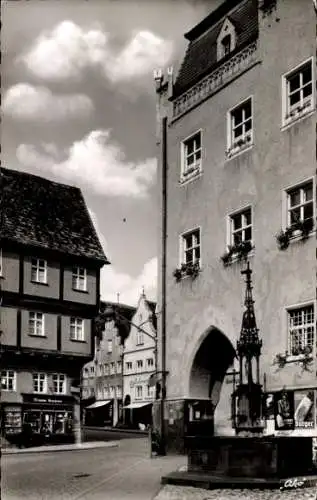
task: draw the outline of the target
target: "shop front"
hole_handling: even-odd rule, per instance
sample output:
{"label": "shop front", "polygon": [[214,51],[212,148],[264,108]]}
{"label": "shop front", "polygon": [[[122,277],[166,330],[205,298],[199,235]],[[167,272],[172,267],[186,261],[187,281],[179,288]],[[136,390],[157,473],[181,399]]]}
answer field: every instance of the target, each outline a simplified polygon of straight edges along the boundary
{"label": "shop front", "polygon": [[67,441],[72,439],[73,435],[73,422],[74,398],[71,396],[61,395],[55,396],[23,394],[22,415],[22,425],[31,429],[33,435],[45,436],[45,440],[50,441]]}
{"label": "shop front", "polygon": [[128,418],[126,415],[126,420],[128,421],[131,428],[137,428],[143,430],[152,425],[152,402],[133,402],[122,407],[128,414]]}
{"label": "shop front", "polygon": [[91,404],[85,407],[85,425],[90,426],[113,426],[113,418],[114,400],[112,399],[110,400],[98,400]]}

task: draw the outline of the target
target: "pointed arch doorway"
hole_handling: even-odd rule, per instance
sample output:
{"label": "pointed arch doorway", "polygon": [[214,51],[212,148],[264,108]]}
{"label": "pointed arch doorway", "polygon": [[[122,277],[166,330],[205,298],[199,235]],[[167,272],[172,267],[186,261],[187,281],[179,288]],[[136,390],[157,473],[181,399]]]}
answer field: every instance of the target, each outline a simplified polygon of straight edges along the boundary
{"label": "pointed arch doorway", "polygon": [[[199,420],[204,418],[201,412],[205,412],[205,418],[211,421],[210,425],[213,427],[214,418],[223,388],[223,383],[225,375],[229,368],[233,363],[236,356],[236,352],[228,337],[215,327],[210,327],[205,333],[204,337],[197,349],[193,359],[189,377],[189,413],[188,416],[189,422],[197,420],[196,424],[194,428],[208,430],[208,423],[199,423]],[[225,412],[230,419],[231,406],[230,395],[225,394],[224,401],[226,407]],[[195,405],[203,410],[195,412]],[[190,411],[191,404],[194,411]]]}

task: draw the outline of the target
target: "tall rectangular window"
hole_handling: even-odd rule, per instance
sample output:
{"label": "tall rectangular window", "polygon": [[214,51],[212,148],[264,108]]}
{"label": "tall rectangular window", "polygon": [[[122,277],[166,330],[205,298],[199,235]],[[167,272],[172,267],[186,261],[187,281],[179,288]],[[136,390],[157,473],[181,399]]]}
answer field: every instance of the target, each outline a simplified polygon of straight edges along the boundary
{"label": "tall rectangular window", "polygon": [[313,304],[288,310],[288,329],[290,352],[293,355],[303,354],[312,352],[315,340],[315,330],[314,307]]}
{"label": "tall rectangular window", "polygon": [[200,237],[200,229],[196,229],[196,230],[186,233],[182,235],[182,263],[189,264],[200,263],[200,258],[201,254],[200,249],[201,244]]}
{"label": "tall rectangular window", "polygon": [[112,362],[110,364],[110,372],[111,376],[113,374],[115,374],[115,364],[116,363]]}
{"label": "tall rectangular window", "polygon": [[132,371],[132,362],[128,361],[127,363],[126,361],[126,370],[129,371],[127,372]]}
{"label": "tall rectangular window", "polygon": [[122,363],[121,361],[117,361],[117,372],[118,374],[121,373],[122,369]]}
{"label": "tall rectangular window", "polygon": [[71,340],[78,341],[83,341],[85,340],[84,327],[84,320],[81,318],[71,317],[70,320],[70,336]]}
{"label": "tall rectangular window", "polygon": [[31,281],[41,283],[47,283],[47,261],[43,259],[33,258],[32,257],[31,264]]}
{"label": "tall rectangular window", "polygon": [[135,385],[135,398],[137,399],[141,399],[143,396],[143,387],[141,385],[137,385],[136,387]]}
{"label": "tall rectangular window", "polygon": [[287,74],[283,76],[283,102],[284,104],[283,117],[285,124],[299,118],[306,113],[312,111],[314,106],[313,90],[313,68],[312,59],[309,60]]}
{"label": "tall rectangular window", "polygon": [[181,176],[184,180],[193,175],[197,174],[201,170],[202,158],[202,137],[201,130],[182,142],[181,157],[182,165]]}
{"label": "tall rectangular window", "polygon": [[1,373],[1,389],[4,391],[16,391],[16,372],[12,370],[2,370]]}
{"label": "tall rectangular window", "polygon": [[66,376],[63,374],[55,373],[57,374],[53,374],[53,389],[54,393],[59,394],[65,394],[66,392]]}
{"label": "tall rectangular window", "polygon": [[121,398],[122,396],[122,387],[119,385],[117,385],[116,390],[116,394],[117,398]]}
{"label": "tall rectangular window", "polygon": [[229,112],[228,119],[228,135],[227,139],[228,147],[227,154],[229,157],[251,145],[253,141],[253,120],[252,99],[251,97],[237,106]]}
{"label": "tall rectangular window", "polygon": [[147,368],[153,368],[154,364],[154,362],[153,358],[148,358],[147,361]]}
{"label": "tall rectangular window", "polygon": [[47,391],[47,377],[45,373],[33,373],[33,392],[38,393],[46,393]]}
{"label": "tall rectangular window", "polygon": [[234,246],[238,245],[243,242],[252,242],[252,213],[251,206],[245,209],[230,216],[230,245]]}
{"label": "tall rectangular window", "polygon": [[142,331],[138,329],[137,328],[136,335],[136,345],[143,345],[144,343],[144,335],[143,331]]}
{"label": "tall rectangular window", "polygon": [[143,369],[143,360],[137,360],[136,363],[136,370],[137,372],[141,372]]}
{"label": "tall rectangular window", "polygon": [[113,344],[112,339],[109,339],[107,343],[107,345],[108,353],[112,353],[113,349]]}
{"label": "tall rectangular window", "polygon": [[28,323],[29,335],[39,336],[43,336],[45,335],[44,326],[44,314],[39,312],[29,312],[29,319]]}
{"label": "tall rectangular window", "polygon": [[85,268],[79,267],[74,267],[72,273],[72,287],[74,290],[81,291],[87,291],[87,272]]}
{"label": "tall rectangular window", "polygon": [[310,220],[313,226],[314,209],[313,190],[313,181],[310,181],[302,185],[292,188],[287,191],[287,211],[288,215],[287,220],[287,225],[290,226],[299,222]]}

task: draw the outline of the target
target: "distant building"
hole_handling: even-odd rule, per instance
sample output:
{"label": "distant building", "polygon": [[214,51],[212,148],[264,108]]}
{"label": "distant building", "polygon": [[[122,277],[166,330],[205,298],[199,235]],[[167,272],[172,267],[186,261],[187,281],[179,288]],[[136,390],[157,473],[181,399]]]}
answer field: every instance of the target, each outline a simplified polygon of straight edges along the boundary
{"label": "distant building", "polygon": [[[260,378],[270,403],[266,415],[266,433],[279,433],[276,415],[280,391],[286,386],[294,408],[292,427],[281,431],[290,435],[317,436],[316,331],[316,13],[313,0],[226,0],[186,34],[188,46],[175,82],[170,70],[166,78],[157,71],[158,119],[165,117],[167,142],[163,144],[164,134],[160,135],[159,172],[158,185],[162,186],[164,167],[167,179],[166,353],[167,389],[164,405],[164,418],[169,449],[182,449],[189,423],[204,419],[213,407],[215,434],[232,434],[231,396],[237,375],[233,375],[235,349],[240,333],[245,285],[240,272],[248,258],[252,270],[256,318],[263,343]],[[162,331],[159,315],[158,346],[162,346]],[[160,301],[162,286],[160,282],[158,297]],[[159,257],[159,270],[162,265],[162,253]]]}
{"label": "distant building", "polygon": [[116,304],[109,302],[101,302],[98,318],[101,325],[99,334],[95,338],[95,348],[94,359],[84,366],[82,372],[82,405],[85,410],[85,424],[97,426],[115,426],[122,418],[122,410],[123,372],[122,367],[123,347],[120,335],[114,321],[105,321],[104,316],[105,309],[115,309],[122,317],[127,319],[128,330],[130,327],[129,322],[135,312],[135,308],[122,304]]}
{"label": "distant building", "polygon": [[1,198],[0,271],[1,305],[1,419],[7,436],[21,430],[22,422],[30,422],[34,432],[38,434],[45,425],[51,433],[71,434],[74,399],[71,389],[73,384],[78,384],[81,367],[93,356],[94,320],[99,310],[100,270],[104,264],[108,264],[87,209],[82,193],[78,188],[50,181],[43,178],[18,171],[1,168],[0,182]]}
{"label": "distant building", "polygon": [[150,376],[156,373],[156,318],[155,313],[156,303],[147,300],[143,292],[139,299],[135,313],[132,318],[130,333],[125,342],[123,354],[123,372],[124,422],[126,425],[137,426],[138,424],[149,425],[152,421],[152,404],[155,398],[155,386],[150,384]]}

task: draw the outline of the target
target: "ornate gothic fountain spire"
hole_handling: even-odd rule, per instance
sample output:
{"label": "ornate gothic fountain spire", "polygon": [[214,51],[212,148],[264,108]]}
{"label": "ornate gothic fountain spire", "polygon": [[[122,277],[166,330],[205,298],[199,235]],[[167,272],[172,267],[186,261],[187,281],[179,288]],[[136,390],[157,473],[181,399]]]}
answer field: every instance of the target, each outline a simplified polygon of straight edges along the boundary
{"label": "ornate gothic fountain spire", "polygon": [[248,261],[246,270],[241,271],[241,274],[246,275],[246,287],[244,304],[246,309],[243,314],[241,329],[240,334],[240,338],[237,343],[237,347],[238,355],[246,358],[259,356],[261,352],[262,342],[259,338],[254,308],[254,301],[252,295],[252,282],[251,278],[252,272]]}

